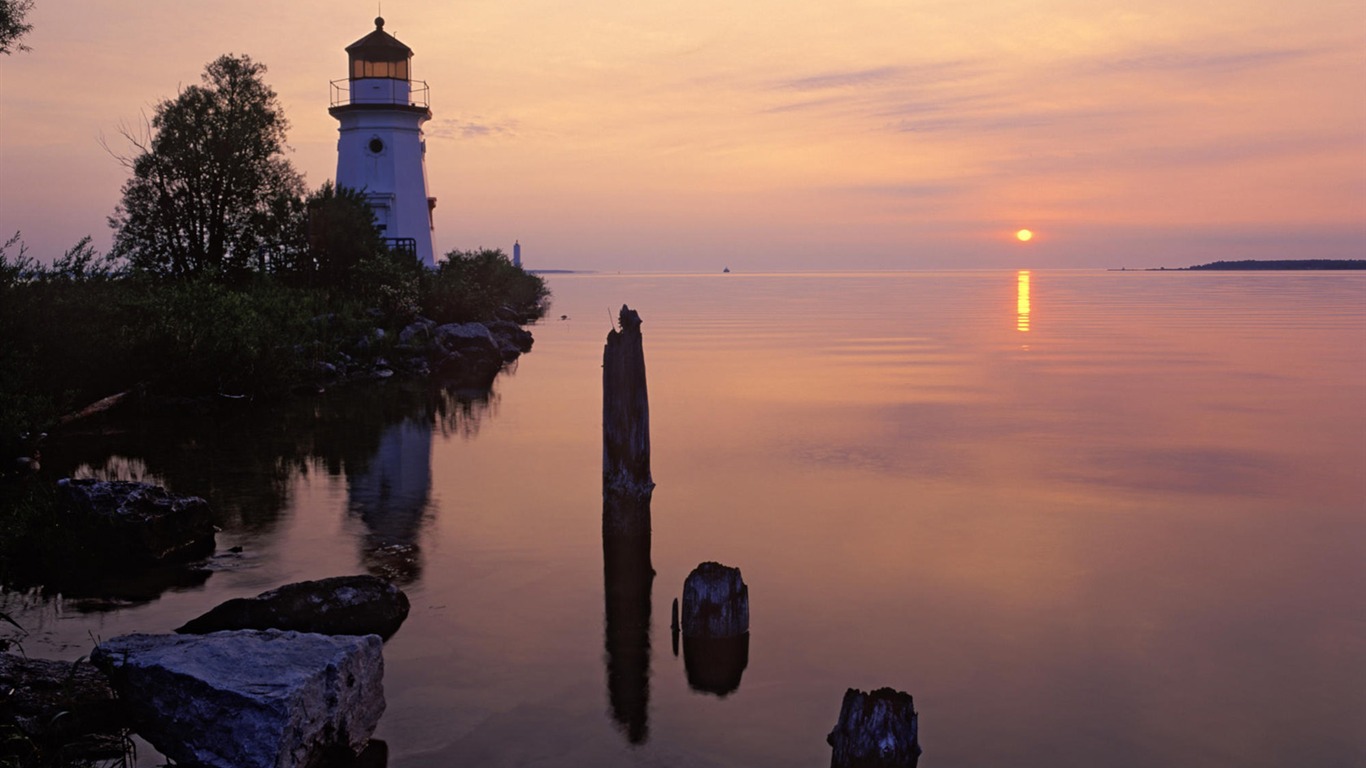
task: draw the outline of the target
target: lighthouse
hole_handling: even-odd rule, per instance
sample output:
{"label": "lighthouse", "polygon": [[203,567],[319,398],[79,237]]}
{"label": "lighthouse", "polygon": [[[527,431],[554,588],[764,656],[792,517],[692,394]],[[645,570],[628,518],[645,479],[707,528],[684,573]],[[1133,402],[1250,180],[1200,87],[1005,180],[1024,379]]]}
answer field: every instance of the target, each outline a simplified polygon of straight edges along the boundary
{"label": "lighthouse", "polygon": [[391,248],[414,254],[425,266],[434,267],[432,236],[435,198],[428,195],[425,166],[425,142],[422,125],[431,119],[426,82],[410,80],[412,50],[386,31],[383,18],[375,18],[375,30],[346,48],[349,60],[349,76],[331,83],[330,114],[340,122],[336,185],[362,191],[372,207],[382,236]]}

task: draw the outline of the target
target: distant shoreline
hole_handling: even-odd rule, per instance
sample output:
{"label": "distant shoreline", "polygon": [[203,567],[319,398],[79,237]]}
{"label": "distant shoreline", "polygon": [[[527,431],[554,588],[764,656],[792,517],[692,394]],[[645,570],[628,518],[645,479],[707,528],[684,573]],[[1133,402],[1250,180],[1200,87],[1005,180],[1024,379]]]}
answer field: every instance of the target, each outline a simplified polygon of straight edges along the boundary
{"label": "distant shoreline", "polygon": [[1366,260],[1305,259],[1307,260],[1255,260],[1221,261],[1181,268],[1143,268],[1131,270],[1127,268],[1110,269],[1107,271],[1312,271],[1335,270],[1366,270]]}

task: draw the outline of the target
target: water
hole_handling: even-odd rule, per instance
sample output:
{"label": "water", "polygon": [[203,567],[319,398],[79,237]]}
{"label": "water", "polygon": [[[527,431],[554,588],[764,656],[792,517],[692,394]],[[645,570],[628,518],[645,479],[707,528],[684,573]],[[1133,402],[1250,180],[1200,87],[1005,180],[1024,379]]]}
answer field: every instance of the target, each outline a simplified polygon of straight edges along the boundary
{"label": "water", "polygon": [[[388,709],[376,736],[389,743],[389,765],[823,766],[844,689],[889,686],[912,692],[921,715],[922,766],[1357,766],[1366,757],[1366,276],[1316,273],[1131,273],[1041,271],[784,275],[554,275],[555,303],[530,355],[474,404],[386,385],[286,410],[117,437],[115,453],[68,456],[86,472],[142,476],[211,498],[226,523],[214,572],[202,583],[176,586],[150,602],[6,593],[3,607],[35,631],[23,642],[30,655],[75,659],[99,636],[168,630],[219,602],[296,580],[372,570],[405,582],[413,614],[385,648]],[[601,352],[611,319],[623,302],[641,312],[649,378],[655,480],[652,599],[625,619],[649,617],[649,631],[607,643],[600,517]],[[741,568],[750,590],[753,632],[740,686],[725,696],[692,690],[668,632],[669,605],[690,569],[708,559]]]}

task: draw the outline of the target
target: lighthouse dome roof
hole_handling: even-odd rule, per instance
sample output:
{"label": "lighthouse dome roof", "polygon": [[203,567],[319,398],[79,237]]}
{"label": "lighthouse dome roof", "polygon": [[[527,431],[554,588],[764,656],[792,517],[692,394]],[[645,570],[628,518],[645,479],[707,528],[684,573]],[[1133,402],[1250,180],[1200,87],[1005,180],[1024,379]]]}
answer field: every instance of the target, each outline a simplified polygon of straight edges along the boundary
{"label": "lighthouse dome roof", "polygon": [[348,46],[345,50],[354,58],[358,58],[370,61],[403,61],[413,56],[413,50],[388,33],[384,31],[384,19],[378,16],[375,20],[376,29],[364,37]]}

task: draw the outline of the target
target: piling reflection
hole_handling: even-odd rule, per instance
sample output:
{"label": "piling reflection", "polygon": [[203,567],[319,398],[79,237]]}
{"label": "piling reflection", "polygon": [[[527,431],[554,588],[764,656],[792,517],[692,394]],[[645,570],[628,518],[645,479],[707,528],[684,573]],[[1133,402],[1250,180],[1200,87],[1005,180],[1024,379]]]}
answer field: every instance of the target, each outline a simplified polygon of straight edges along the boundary
{"label": "piling reflection", "polygon": [[749,632],[737,637],[721,638],[691,637],[683,636],[682,641],[684,662],[688,683],[693,690],[723,697],[738,690],[749,659]]}
{"label": "piling reflection", "polygon": [[651,596],[654,573],[651,562],[649,532],[641,536],[603,536],[604,569],[606,668],[611,715],[632,744],[644,744],[648,738],[648,703],[649,693]]}

